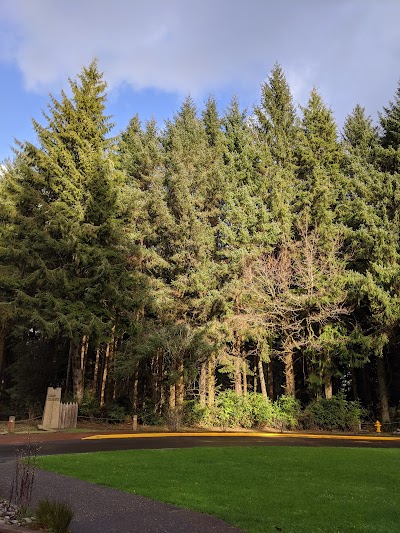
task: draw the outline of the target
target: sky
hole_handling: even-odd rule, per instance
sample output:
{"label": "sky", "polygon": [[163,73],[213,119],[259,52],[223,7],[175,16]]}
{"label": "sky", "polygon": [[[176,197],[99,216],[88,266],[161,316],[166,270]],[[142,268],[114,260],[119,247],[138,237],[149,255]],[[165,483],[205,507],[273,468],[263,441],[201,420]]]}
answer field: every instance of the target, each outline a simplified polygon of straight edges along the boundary
{"label": "sky", "polygon": [[137,112],[143,121],[155,116],[160,126],[178,110],[183,99],[190,93],[200,110],[209,94],[215,95],[222,112],[234,94],[249,112],[259,101],[261,85],[277,61],[284,69],[297,105],[305,105],[312,86],[318,89],[340,125],[358,102],[375,121],[378,113],[394,97],[400,78],[400,0],[112,0],[0,0],[0,162],[11,156],[14,139],[35,141],[32,118],[40,121],[49,101],[49,93],[57,97],[62,89],[68,90],[68,77],[73,78],[96,57],[108,83],[108,113],[113,115],[117,134]]}

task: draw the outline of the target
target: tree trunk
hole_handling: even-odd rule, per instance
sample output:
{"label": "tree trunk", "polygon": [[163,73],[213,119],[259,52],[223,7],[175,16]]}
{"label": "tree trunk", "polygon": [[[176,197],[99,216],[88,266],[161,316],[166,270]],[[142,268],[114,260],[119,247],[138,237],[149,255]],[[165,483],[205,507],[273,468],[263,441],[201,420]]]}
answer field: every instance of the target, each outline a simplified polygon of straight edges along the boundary
{"label": "tree trunk", "polygon": [[377,368],[378,386],[379,400],[381,416],[381,423],[385,424],[390,422],[389,407],[388,395],[386,381],[384,358],[378,356],[377,361]]}
{"label": "tree trunk", "polygon": [[285,376],[286,383],[285,390],[285,394],[294,398],[295,394],[295,379],[293,361],[293,354],[290,350],[284,354]]}
{"label": "tree trunk", "polygon": [[78,404],[82,403],[83,395],[83,374],[81,364],[80,349],[80,345],[71,341],[70,349],[71,357],[72,368],[73,390],[73,395]]}
{"label": "tree trunk", "polygon": [[207,372],[206,361],[202,361],[201,364],[200,368],[199,387],[199,395],[200,407],[203,408],[206,406],[206,396],[207,376]]}
{"label": "tree trunk", "polygon": [[169,406],[170,410],[174,410],[176,406],[176,395],[175,384],[171,384],[169,388]]}
{"label": "tree trunk", "polygon": [[66,373],[66,377],[64,394],[64,398],[67,397],[69,391],[70,381],[71,372],[72,360],[72,348],[73,344],[71,342],[70,344],[68,356],[68,360]]}
{"label": "tree trunk", "polygon": [[243,382],[243,394],[246,396],[248,392],[247,379],[247,367],[246,360],[247,359],[243,358],[242,363]]}
{"label": "tree trunk", "polygon": [[115,355],[117,347],[118,340],[115,336],[115,326],[113,326],[112,331],[110,350],[109,363],[109,367],[111,370],[110,396],[110,397],[114,403],[116,399],[116,392],[117,382],[115,376]]}
{"label": "tree trunk", "polygon": [[150,366],[151,368],[151,381],[152,399],[153,405],[156,406],[158,402],[158,398],[159,394],[158,395],[159,383],[158,358],[158,355],[156,355],[151,358]]}
{"label": "tree trunk", "polygon": [[92,385],[92,389],[95,394],[99,386],[98,385],[99,365],[100,359],[100,349],[101,351],[100,345],[99,345],[96,350],[95,362],[93,380]]}
{"label": "tree trunk", "polygon": [[268,397],[267,390],[265,380],[263,365],[263,363],[260,357],[258,355],[258,372],[261,390],[263,396],[267,401]]}
{"label": "tree trunk", "polygon": [[137,364],[134,376],[133,391],[133,414],[135,415],[137,414],[138,398],[138,393],[139,369],[139,365]]}
{"label": "tree trunk", "polygon": [[274,398],[274,383],[273,368],[273,364],[272,360],[270,360],[267,365],[268,378],[267,381],[267,392],[268,396],[272,401]]}
{"label": "tree trunk", "polygon": [[333,395],[332,378],[330,375],[331,374],[326,373],[325,376],[324,384],[325,396],[326,399],[331,399]]}
{"label": "tree trunk", "polygon": [[82,336],[81,345],[81,350],[80,357],[81,361],[82,377],[82,383],[83,389],[85,386],[85,374],[86,366],[87,354],[89,343],[89,338],[86,334]]}
{"label": "tree trunk", "polygon": [[242,394],[242,383],[241,362],[241,358],[238,356],[236,356],[235,361],[234,377],[235,387],[235,392],[237,396],[241,396]]}
{"label": "tree trunk", "polygon": [[179,358],[178,365],[178,379],[176,385],[176,406],[181,409],[183,408],[184,398],[184,365],[183,358]]}
{"label": "tree trunk", "polygon": [[104,358],[103,370],[101,383],[100,400],[100,406],[102,409],[105,405],[105,394],[107,378],[109,361],[110,349],[110,343],[107,343],[106,346]]}
{"label": "tree trunk", "polygon": [[159,350],[158,356],[158,360],[159,382],[159,399],[158,412],[161,412],[166,401],[166,391],[165,386],[163,382],[164,368],[164,357],[162,351],[163,350]]}
{"label": "tree trunk", "polygon": [[209,407],[214,407],[215,399],[215,363],[214,356],[210,356],[209,360],[208,361],[208,393],[207,402]]}

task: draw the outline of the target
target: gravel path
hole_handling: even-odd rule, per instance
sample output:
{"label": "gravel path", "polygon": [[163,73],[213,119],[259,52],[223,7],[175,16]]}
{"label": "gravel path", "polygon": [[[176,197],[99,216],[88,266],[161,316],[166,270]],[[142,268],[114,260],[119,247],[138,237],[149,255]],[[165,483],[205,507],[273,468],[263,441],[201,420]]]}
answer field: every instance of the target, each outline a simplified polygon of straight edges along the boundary
{"label": "gravel path", "polygon": [[[33,505],[44,498],[63,500],[71,505],[75,513],[71,528],[72,533],[98,533],[102,531],[110,533],[240,533],[239,529],[228,525],[216,518],[200,513],[179,508],[171,505],[153,501],[143,497],[121,492],[114,489],[103,487],[49,472],[37,470],[33,499]],[[9,494],[10,481],[14,472],[14,462],[5,462],[0,464],[0,497],[7,498]]]}

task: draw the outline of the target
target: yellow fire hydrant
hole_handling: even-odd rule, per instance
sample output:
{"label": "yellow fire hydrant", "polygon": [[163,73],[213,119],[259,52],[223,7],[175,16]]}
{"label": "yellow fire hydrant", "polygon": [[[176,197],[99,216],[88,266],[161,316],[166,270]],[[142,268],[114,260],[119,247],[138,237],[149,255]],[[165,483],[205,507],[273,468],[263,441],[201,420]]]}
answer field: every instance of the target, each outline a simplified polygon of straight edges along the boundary
{"label": "yellow fire hydrant", "polygon": [[376,431],[378,433],[382,432],[381,431],[381,423],[377,420],[374,425],[375,425]]}

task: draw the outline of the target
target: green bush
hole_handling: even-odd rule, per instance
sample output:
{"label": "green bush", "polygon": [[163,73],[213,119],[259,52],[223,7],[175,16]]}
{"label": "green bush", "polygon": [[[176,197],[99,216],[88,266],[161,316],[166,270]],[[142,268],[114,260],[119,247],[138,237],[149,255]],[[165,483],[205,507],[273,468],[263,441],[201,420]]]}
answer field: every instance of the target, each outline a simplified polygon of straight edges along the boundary
{"label": "green bush", "polygon": [[273,404],[274,412],[274,419],[273,426],[281,430],[290,429],[294,429],[298,427],[301,410],[300,402],[296,399],[290,396],[283,395]]}
{"label": "green bush", "polygon": [[46,499],[40,501],[37,507],[35,514],[37,523],[40,527],[44,527],[48,529],[53,533],[68,533],[70,524],[74,514],[69,505],[65,503],[57,501],[50,501]]}
{"label": "green bush", "polygon": [[148,401],[143,408],[141,405],[137,413],[138,419],[142,425],[161,425],[165,423],[165,420],[156,407],[152,402]]}
{"label": "green bush", "polygon": [[347,401],[343,394],[338,394],[330,399],[320,398],[314,400],[307,406],[302,415],[302,421],[305,428],[328,430],[355,430],[359,428],[363,412],[359,402],[351,401]]}
{"label": "green bush", "polygon": [[99,402],[95,394],[89,390],[85,390],[82,401],[79,407],[79,416],[87,417],[92,418],[101,418],[102,414],[99,404]]}
{"label": "green bush", "polygon": [[115,403],[112,403],[106,406],[106,418],[109,423],[113,424],[122,422],[126,420],[128,415],[127,414],[124,407],[121,406]]}
{"label": "green bush", "polygon": [[230,427],[234,427],[238,426],[241,418],[240,405],[241,397],[237,396],[233,390],[226,390],[219,393],[216,397],[213,412],[215,423],[223,428]]}
{"label": "green bush", "polygon": [[191,400],[186,402],[184,408],[184,424],[189,427],[196,426],[208,427],[213,425],[213,421],[211,411],[211,409],[207,406],[202,407],[199,402],[195,400]]}
{"label": "green bush", "polygon": [[185,406],[185,423],[190,426],[197,425],[208,427],[212,426],[216,426],[224,428],[233,427],[241,427],[245,428],[273,426],[276,416],[276,410],[273,403],[257,393],[251,393],[241,396],[237,396],[233,390],[226,390],[216,395],[214,408],[202,407],[197,401],[187,402]]}
{"label": "green bush", "polygon": [[256,393],[252,393],[247,396],[247,401],[251,407],[252,419],[252,427],[256,427],[261,428],[267,426],[273,426],[274,424],[275,415],[274,404],[270,400],[265,398],[262,394]]}

